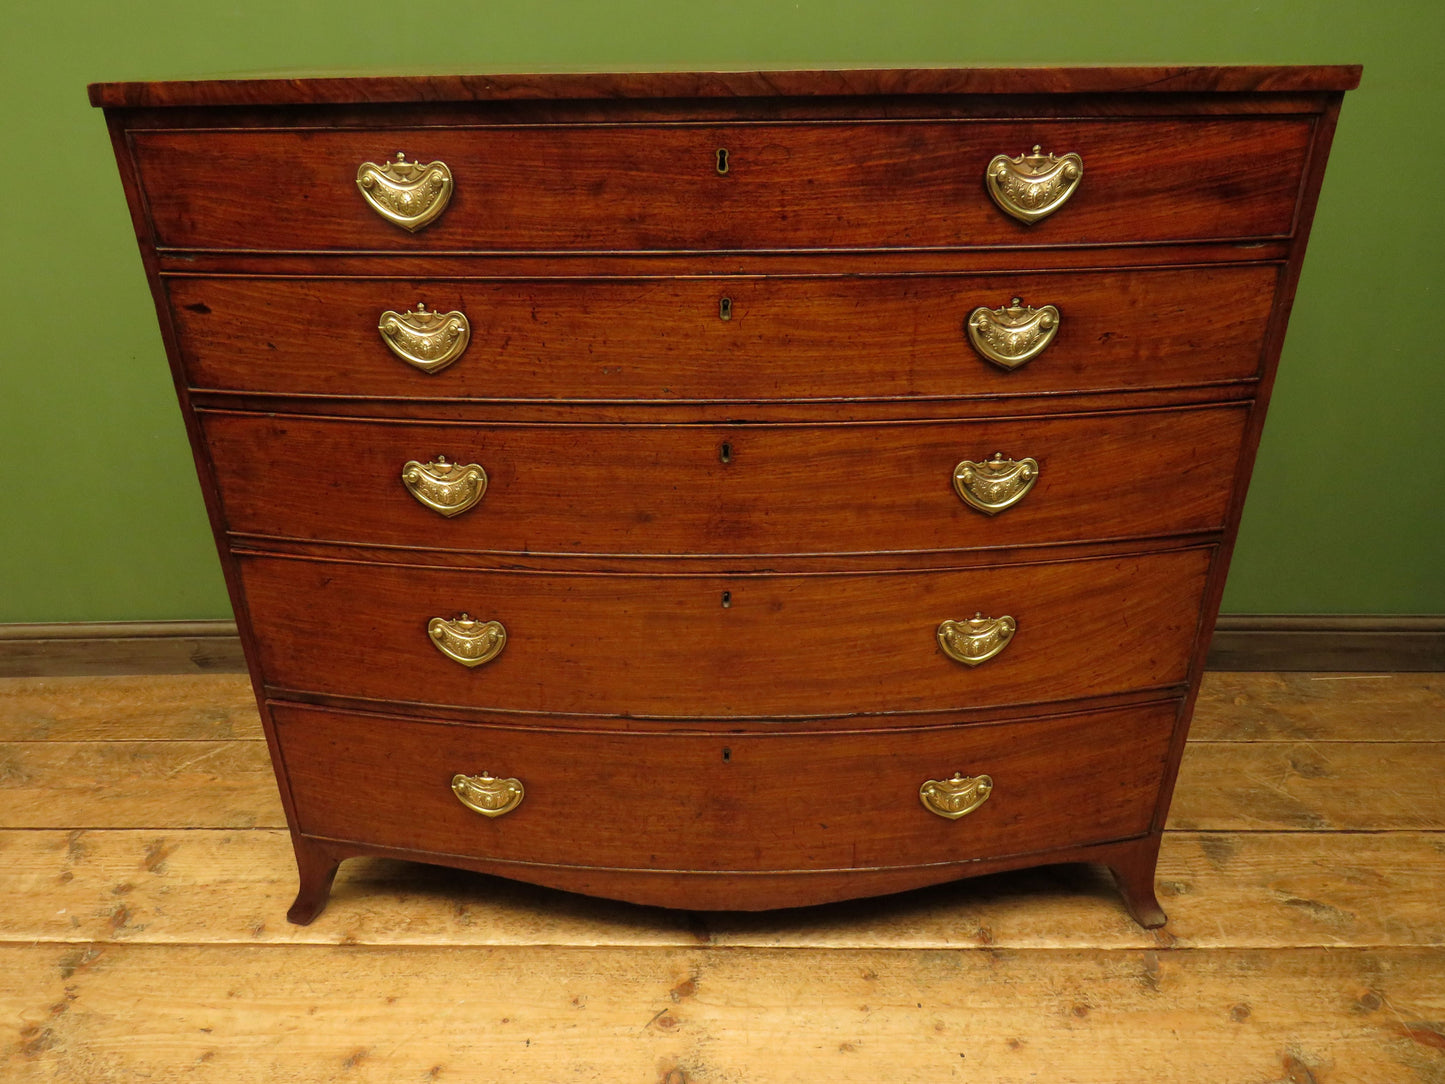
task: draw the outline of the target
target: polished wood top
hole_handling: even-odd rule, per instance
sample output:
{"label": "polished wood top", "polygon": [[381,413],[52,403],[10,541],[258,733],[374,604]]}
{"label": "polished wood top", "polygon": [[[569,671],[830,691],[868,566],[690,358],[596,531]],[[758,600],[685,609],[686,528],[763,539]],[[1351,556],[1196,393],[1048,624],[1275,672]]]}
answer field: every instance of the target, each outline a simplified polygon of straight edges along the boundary
{"label": "polished wood top", "polygon": [[134,107],[393,103],[573,99],[788,97],[878,95],[960,95],[1146,93],[1296,93],[1352,90],[1360,83],[1359,65],[1251,66],[1090,66],[1066,67],[871,69],[820,71],[438,75],[321,76],[98,83],[89,86],[91,104],[109,108]]}

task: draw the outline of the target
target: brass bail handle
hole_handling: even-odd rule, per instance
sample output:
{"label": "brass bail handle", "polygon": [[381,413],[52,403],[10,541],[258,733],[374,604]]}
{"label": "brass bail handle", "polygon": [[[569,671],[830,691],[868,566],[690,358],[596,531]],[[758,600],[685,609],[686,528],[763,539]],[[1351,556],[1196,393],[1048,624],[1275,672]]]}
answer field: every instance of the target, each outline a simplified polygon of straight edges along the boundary
{"label": "brass bail handle", "polygon": [[433,374],[441,371],[461,357],[469,343],[471,330],[469,320],[462,311],[453,310],[448,312],[428,311],[424,302],[419,302],[414,310],[401,311],[387,310],[381,313],[378,322],[378,333],[386,346],[398,358],[422,372]]}
{"label": "brass bail handle", "polygon": [[996,515],[1020,502],[1034,486],[1039,477],[1039,463],[1031,457],[1016,461],[999,451],[983,462],[965,459],[956,465],[953,476],[953,482],[956,493],[968,506],[987,515]]}
{"label": "brass bail handle", "polygon": [[928,811],[946,819],[956,820],[976,810],[988,800],[994,789],[994,782],[990,775],[967,776],[961,773],[955,773],[947,780],[930,779],[924,782],[919,789],[919,800]]}
{"label": "brass bail handle", "polygon": [[520,780],[512,777],[498,778],[485,771],[477,775],[455,774],[451,781],[451,789],[459,801],[467,808],[488,818],[497,818],[513,811],[521,804],[525,796],[525,788]]}
{"label": "brass bail handle", "polygon": [[1002,653],[1012,640],[1017,630],[1017,622],[1012,616],[986,617],[981,612],[964,621],[944,620],[937,628],[936,637],[940,648],[948,658],[970,667],[978,666]]}
{"label": "brass bail handle", "polygon": [[466,612],[454,620],[438,617],[430,619],[427,628],[428,638],[435,648],[449,659],[469,668],[474,668],[493,661],[502,653],[507,641],[506,631],[501,622],[493,620],[485,621],[471,618]]}
{"label": "brass bail handle", "polygon": [[985,182],[988,193],[998,207],[1017,221],[1031,225],[1058,211],[1078,189],[1083,175],[1082,157],[1075,152],[1060,156],[1042,153],[1041,146],[1035,145],[1030,153],[1011,158],[1002,154],[995,156],[985,169]]}
{"label": "brass bail handle", "polygon": [[358,166],[356,184],[367,204],[386,221],[412,232],[421,230],[436,220],[447,206],[454,188],[453,176],[448,166],[442,161],[433,161],[424,165],[418,161],[407,163],[404,151],[397,151],[396,160],[380,164],[367,161]]}
{"label": "brass bail handle", "polygon": [[975,308],[969,315],[965,324],[969,341],[977,353],[986,360],[1008,371],[1016,369],[1043,353],[1057,335],[1061,321],[1060,309],[1050,303],[1036,309],[1015,296],[1008,305],[993,309],[982,306]]}
{"label": "brass bail handle", "polygon": [[488,482],[487,474],[481,465],[474,463],[463,464],[449,461],[444,455],[438,455],[433,461],[425,463],[413,460],[404,463],[401,474],[401,481],[409,493],[423,506],[448,518],[458,516],[475,506],[485,494]]}

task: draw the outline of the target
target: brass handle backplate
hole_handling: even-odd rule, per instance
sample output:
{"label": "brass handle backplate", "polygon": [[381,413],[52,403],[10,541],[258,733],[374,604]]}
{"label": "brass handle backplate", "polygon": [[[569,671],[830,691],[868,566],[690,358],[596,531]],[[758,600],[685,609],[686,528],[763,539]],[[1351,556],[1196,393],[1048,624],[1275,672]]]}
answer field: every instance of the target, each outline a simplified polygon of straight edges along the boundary
{"label": "brass handle backplate", "polygon": [[968,506],[988,515],[995,515],[1019,502],[1039,479],[1039,469],[1037,461],[1031,457],[1016,461],[997,451],[989,460],[982,462],[963,460],[955,468],[953,478],[954,488],[959,496]]}
{"label": "brass handle backplate", "polygon": [[433,645],[445,656],[469,668],[480,666],[495,659],[505,647],[507,638],[505,629],[501,623],[494,620],[483,622],[471,618],[464,612],[459,619],[432,618],[428,624],[428,635]]}
{"label": "brass handle backplate", "polygon": [[1013,158],[1000,154],[990,161],[986,170],[986,187],[992,199],[1005,213],[1026,224],[1031,224],[1057,211],[1076,191],[1082,178],[1083,168],[1081,156],[1072,153],[1057,157],[1052,154],[1043,154],[1036,144],[1031,153]]}
{"label": "brass handle backplate", "polygon": [[415,311],[400,312],[385,310],[379,318],[378,331],[385,344],[398,358],[427,373],[435,373],[447,367],[460,357],[469,344],[470,326],[466,316],[461,311],[431,312],[420,302]]}
{"label": "brass handle backplate", "polygon": [[406,462],[401,473],[401,480],[413,497],[424,506],[446,517],[454,517],[474,507],[486,492],[488,480],[485,470],[478,464],[462,464],[449,462],[445,456],[439,456],[433,461],[425,464],[414,460]]}
{"label": "brass handle backplate", "polygon": [[1008,646],[1017,629],[1015,618],[1007,615],[997,618],[986,618],[979,612],[974,617],[965,621],[944,620],[937,628],[937,640],[944,654],[955,661],[971,667],[979,665],[998,655]]}
{"label": "brass handle backplate", "polygon": [[423,229],[437,218],[445,208],[453,191],[453,176],[444,162],[436,161],[423,165],[419,162],[406,163],[404,152],[397,152],[397,161],[380,164],[365,162],[358,169],[355,182],[367,203],[387,221],[413,232]]}
{"label": "brass handle backplate", "polygon": [[966,322],[968,338],[975,350],[986,360],[1007,370],[1016,369],[1043,352],[1054,339],[1060,324],[1060,311],[1053,305],[1046,305],[1039,309],[1023,304],[1019,298],[1013,298],[1009,306],[993,309],[978,307],[971,312]]}
{"label": "brass handle backplate", "polygon": [[967,776],[956,772],[950,779],[941,781],[930,779],[923,783],[919,790],[920,801],[929,812],[948,819],[956,820],[976,810],[989,798],[994,785],[990,775]]}
{"label": "brass handle backplate", "polygon": [[500,817],[516,809],[525,798],[525,790],[521,781],[515,778],[497,778],[484,771],[481,775],[473,776],[458,773],[451,779],[451,789],[459,801],[469,809],[489,818]]}

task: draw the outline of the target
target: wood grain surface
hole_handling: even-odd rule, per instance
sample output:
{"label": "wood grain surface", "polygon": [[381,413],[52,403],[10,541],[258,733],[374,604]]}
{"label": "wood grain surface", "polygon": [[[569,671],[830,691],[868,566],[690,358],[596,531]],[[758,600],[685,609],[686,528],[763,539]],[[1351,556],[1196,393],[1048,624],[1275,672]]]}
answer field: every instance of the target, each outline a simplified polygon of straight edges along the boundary
{"label": "wood grain surface", "polygon": [[[1383,673],[1237,672],[1213,670],[1205,672],[1190,736],[1192,742],[1429,742],[1438,740],[1445,715],[1445,677],[1437,673]],[[133,677],[45,677],[0,679],[0,742],[46,741],[59,742],[130,740],[163,741],[257,739],[263,736],[250,681],[243,673]]]}
{"label": "wood grain surface", "polygon": [[[942,710],[1058,700],[1183,683],[1211,549],[1206,547],[1135,556],[985,569],[868,575],[643,576],[510,572],[244,557],[242,575],[252,619],[265,634],[257,648],[265,677],[276,689],[393,701],[426,702],[487,710],[644,716],[763,717]],[[426,633],[431,618],[456,619],[464,612],[480,620],[499,620],[507,630],[507,646],[495,660],[471,670],[441,655]],[[935,634],[941,620],[967,620],[977,614],[1014,617],[1018,630],[1002,654],[974,668],[943,655]]]}
{"label": "wood grain surface", "polygon": [[298,927],[283,920],[297,888],[289,834],[283,828],[0,830],[0,853],[8,874],[0,883],[6,938],[17,942],[276,943],[423,945],[717,946],[864,949],[1156,948],[1445,946],[1445,917],[1437,903],[1445,877],[1445,840],[1435,831],[1301,832],[1166,831],[1159,861],[1158,891],[1170,915],[1165,931],[1143,931],[1120,909],[1116,890],[1102,868],[1072,863],[1009,872],[878,898],[759,913],[679,911],[590,898],[468,871],[383,858],[354,858],[343,863],[328,908],[310,926]]}
{"label": "wood grain surface", "polygon": [[[202,388],[289,394],[455,399],[715,401],[1017,396],[1057,392],[1118,391],[1247,380],[1256,376],[1279,271],[1274,264],[1167,269],[967,275],[751,276],[468,279],[172,277],[165,280],[188,384]],[[1052,304],[1061,311],[1059,329],[1045,352],[1018,369],[1005,371],[979,357],[968,343],[964,324],[973,309],[1006,307],[1015,296],[1036,307]],[[382,312],[412,310],[421,302],[435,312],[461,311],[471,323],[471,342],[460,359],[438,373],[423,374],[392,355],[376,330]],[[731,320],[719,319],[723,297],[731,301]]]}
{"label": "wood grain surface", "polygon": [[[710,735],[442,725],[273,705],[278,739],[303,834],[498,860],[596,869],[645,869],[665,871],[769,871],[905,867],[975,860],[1146,835],[1179,707],[1175,701],[1149,707],[1010,724],[889,731],[885,739],[875,732],[750,735]],[[956,822],[928,812],[918,795],[925,780],[946,780],[955,774],[990,776],[993,790],[981,807]],[[498,818],[483,817],[461,805],[450,789],[455,773],[520,779],[527,791],[518,808]],[[1132,752],[1121,764],[1113,751],[1122,745]]]}
{"label": "wood grain surface", "polygon": [[[258,741],[179,742],[114,740],[103,743],[25,742],[0,744],[0,828],[119,827],[173,828],[284,827],[285,823],[264,744]],[[1258,743],[1247,751],[1234,742],[1200,742],[1189,745],[1172,809],[1171,828],[1190,831],[1203,826],[1229,831],[1333,831],[1410,830],[1445,831],[1445,799],[1437,787],[1445,756],[1437,744],[1365,742],[1335,742],[1321,754],[1292,742]],[[1356,781],[1378,765],[1383,785],[1363,789]]]}
{"label": "wood grain surface", "polygon": [[[337,861],[358,852],[534,862],[568,848],[640,867],[639,881],[751,858],[759,884],[802,866],[839,884],[771,902],[803,902],[913,886],[885,864],[953,854],[990,873],[1033,859],[1014,844],[1043,837],[1052,855],[1108,865],[1138,922],[1160,925],[1153,864],[1340,100],[1358,70],[1153,72],[1174,94],[1109,95],[1133,74],[1035,73],[1034,98],[954,98],[970,84],[1003,94],[1024,75],[781,76],[772,88],[745,77],[593,77],[591,81],[376,83],[378,97],[431,96],[414,110],[357,100],[332,109],[321,83],[96,88],[97,100],[158,104],[231,93],[233,109],[110,111],[108,119],[233,600],[258,687],[310,705],[265,714],[303,884],[289,917],[308,923],[324,905]],[[568,408],[617,408],[615,448],[571,441],[598,468],[591,480],[553,469],[551,490],[587,494],[499,550],[457,547],[457,564],[386,510],[324,542],[275,536],[314,513],[294,507],[235,536],[225,505],[288,474],[266,469],[217,493],[212,455],[191,400],[283,416],[326,409],[296,398],[319,386],[355,416],[408,411],[416,433],[429,397],[464,422],[515,403],[560,429]],[[1075,532],[1020,536],[1019,550],[940,548],[907,527],[929,518],[927,494],[895,484],[890,514],[848,533],[846,463],[860,452],[854,428],[787,449],[785,429],[741,428],[736,450],[721,427],[747,421],[731,403],[857,409],[856,421],[942,421],[936,416],[867,413],[929,399],[979,420],[1005,395],[1024,413],[1063,413],[1074,395],[1114,420],[1148,409],[1227,402],[1200,431],[1155,430],[1163,479],[1220,464],[1206,495],[1183,484],[1185,518],[1207,507],[1210,525],[1160,537],[1139,526],[1174,494],[1127,485],[1140,520],[1070,494]],[[100,830],[132,796],[202,832],[178,800],[188,787],[211,791],[224,829],[267,804],[246,774],[243,741],[8,743],[0,775],[22,797],[19,824]],[[1194,800],[1175,815],[1196,831],[1297,830],[1318,824],[1435,830],[1437,807],[1414,776],[1438,770],[1430,753],[1374,742],[1393,787],[1361,795],[1350,788],[1355,750],[1280,743],[1247,764],[1203,745]],[[437,286],[431,305],[502,302],[475,345],[528,344],[497,368],[512,395],[446,395],[448,383],[391,371],[376,385],[375,285]],[[1054,287],[1074,320],[1058,361],[1011,380],[959,365],[963,287],[984,284],[1010,297]],[[981,810],[985,844],[926,847],[880,794],[957,754],[997,761],[1013,786]],[[451,760],[490,754],[543,765],[535,804],[480,830],[501,837],[539,809],[550,825],[515,851],[478,841],[456,806],[420,797]],[[444,215],[417,235],[382,222],[356,190],[357,165],[398,155],[452,163],[458,186]],[[1030,148],[1083,155],[1085,179],[1064,208],[1029,227],[987,199],[986,163]],[[973,671],[945,659],[932,636],[940,620],[973,613],[1014,617],[1020,631],[1004,655]],[[431,649],[426,621],[466,612],[508,624],[507,651],[484,669],[464,670]],[[294,440],[290,427],[351,425],[346,443],[389,451],[377,425],[280,418],[223,453],[246,457],[262,444],[327,453],[325,439]],[[626,537],[628,516],[665,546],[703,550],[639,559],[625,542],[591,555],[571,522],[596,515],[596,539]],[[285,359],[321,355],[340,321],[336,375],[267,384]],[[553,458],[579,429],[501,450],[499,494],[515,484],[511,465]],[[909,475],[912,449],[886,442],[874,484]],[[836,506],[765,522],[781,491]],[[787,479],[818,454],[835,462],[820,490]],[[643,825],[608,825],[621,791],[650,810]],[[662,281],[640,270],[653,260],[676,280],[648,299],[617,294]],[[1074,443],[1117,462],[1139,437]],[[213,369],[236,387],[196,385],[196,372],[250,338]],[[1315,1076],[1302,1047],[1281,1063],[1291,1081]],[[720,464],[792,464],[769,478],[713,467]],[[635,369],[606,355],[657,337]],[[741,888],[695,899],[739,908],[755,898]],[[91,782],[129,764],[136,779],[107,791]],[[270,282],[214,275],[294,275],[290,300]],[[484,387],[477,351],[454,388]],[[589,280],[596,267],[620,259],[630,279]],[[764,737],[762,727],[812,716],[797,733]],[[656,1065],[663,1081],[696,1075],[676,1059]],[[605,887],[571,874],[548,883],[594,893]],[[926,713],[957,712],[949,726],[920,729]],[[676,467],[709,456],[701,485]],[[247,349],[277,354],[243,377]],[[697,419],[654,415],[656,407],[707,410]],[[459,274],[405,262],[434,253]],[[875,325],[901,344],[869,349]],[[655,477],[635,483],[637,460],[656,462]],[[35,779],[66,778],[53,802]],[[1138,536],[1087,536],[1090,522]],[[566,365],[605,343],[570,381]],[[332,500],[332,522],[362,519]],[[852,356],[832,369],[809,351]],[[713,323],[722,296],[742,306]],[[708,541],[743,537],[737,555]],[[882,550],[841,551],[850,536]],[[1072,719],[1062,707],[1116,712]],[[38,1024],[20,1045],[49,1043]],[[316,313],[334,288],[341,309]],[[614,507],[605,493],[637,487]]]}
{"label": "wood grain surface", "polygon": [[121,740],[206,741],[261,738],[262,731],[253,690],[246,675],[232,672],[214,675],[169,675],[158,681],[154,676],[56,677],[11,678],[0,680],[0,742],[97,742]]}
{"label": "wood grain surface", "polygon": [[[135,131],[131,141],[157,248],[335,251],[669,251],[909,248],[1134,243],[1277,237],[1291,234],[1312,124],[1308,119],[1184,118],[1165,124],[1148,120],[957,122],[428,128],[391,127],[383,117],[374,131],[203,130]],[[996,155],[1023,156],[1036,144],[1056,154],[1078,153],[1085,163],[1083,180],[1065,208],[1030,227],[997,209],[983,190],[986,167]],[[416,234],[386,222],[363,200],[354,180],[361,164],[392,161],[399,152],[418,162],[450,161],[456,187],[442,216]],[[716,150],[727,148],[731,165],[725,176],[716,167]],[[274,198],[279,165],[286,198]]]}
{"label": "wood grain surface", "polygon": [[[881,899],[758,915],[664,911],[579,897],[462,872],[374,858],[344,863],[329,910],[307,928],[283,921],[296,876],[285,829],[227,827],[242,798],[213,802],[219,778],[239,771],[271,786],[264,742],[241,734],[250,690],[244,677],[0,680],[0,813],[11,814],[51,794],[114,791],[112,828],[74,828],[73,806],[54,805],[47,827],[0,829],[0,1076],[18,1081],[218,1080],[474,1079],[495,1069],[534,1079],[784,1081],[821,1073],[842,1081],[962,1079],[1054,1078],[1117,1084],[1428,1082],[1444,1077],[1441,892],[1445,887],[1445,814],[1425,828],[1398,826],[1440,772],[1444,693],[1434,675],[1207,674],[1175,808],[1197,809],[1198,830],[1165,832],[1157,887],[1171,918],[1164,930],[1145,932],[1126,919],[1102,870],[1072,865],[1002,874]],[[1232,828],[1240,803],[1268,812],[1282,762],[1304,745],[1330,752],[1333,776],[1296,794],[1312,815]],[[229,744],[252,768],[188,775],[217,744]],[[279,825],[280,803],[260,786],[244,802],[249,823]],[[1217,773],[1190,770],[1206,759],[1225,760],[1245,791],[1221,791]],[[195,809],[166,827],[152,795],[172,780],[171,810]],[[63,748],[101,745],[115,756],[67,755]],[[1377,719],[1396,736],[1382,749]]]}
{"label": "wood grain surface", "polygon": [[202,1081],[501,1079],[712,1081],[791,1081],[821,1073],[834,1080],[1026,1080],[1042,1069],[1070,1081],[1426,1081],[1438,1078],[1445,1006],[1438,949],[1216,950],[1201,959],[1188,952],[833,952],[824,950],[584,949],[415,948],[96,945],[6,946],[0,964],[0,1013],[21,1025],[3,1066],[11,1080],[70,1079],[118,1081],[157,1071]]}
{"label": "wood grain surface", "polygon": [[[670,555],[864,553],[981,549],[1218,531],[1223,527],[1247,417],[1244,404],[1203,409],[907,425],[754,426],[551,426],[406,424],[205,411],[200,415],[229,529],[235,534],[406,547],[531,555],[553,553]],[[1001,449],[1014,459],[1034,458],[1038,480],[1018,504],[992,517],[967,505],[954,490],[954,470],[964,458],[981,464]],[[474,508],[450,518],[420,504],[401,482],[406,463],[431,463],[442,454],[453,464],[479,464],[487,476],[485,496]]]}
{"label": "wood grain surface", "polygon": [[1445,715],[1445,673],[1249,673],[1218,670],[1205,673],[1191,733],[1192,738],[1205,741],[1412,742],[1438,740]]}
{"label": "wood grain surface", "polygon": [[781,96],[976,95],[1058,93],[1090,94],[1139,93],[1150,95],[1207,92],[1275,94],[1347,90],[1359,85],[1359,65],[1107,66],[1083,67],[943,68],[663,73],[585,73],[437,75],[298,76],[246,79],[94,83],[88,88],[92,105],[111,107],[290,105],[307,103],[491,101],[505,100],[671,98],[749,98]]}

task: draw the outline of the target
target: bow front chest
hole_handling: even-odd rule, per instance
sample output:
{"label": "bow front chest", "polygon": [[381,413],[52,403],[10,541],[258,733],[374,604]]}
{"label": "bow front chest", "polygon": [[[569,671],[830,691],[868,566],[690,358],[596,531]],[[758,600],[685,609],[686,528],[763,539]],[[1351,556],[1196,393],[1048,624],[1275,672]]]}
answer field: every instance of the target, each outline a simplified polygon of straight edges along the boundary
{"label": "bow front chest", "polygon": [[361,854],[421,859],[617,899],[698,909],[766,909],[889,892],[1005,869],[1073,860],[1107,864],[1136,920],[1163,923],[1153,890],[1155,860],[1342,92],[1358,81],[1353,68],[1106,68],[229,81],[94,85],[91,100],[105,108],[301,868],[292,922],[319,914],[340,860]]}

